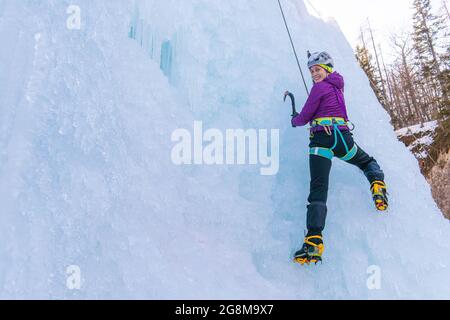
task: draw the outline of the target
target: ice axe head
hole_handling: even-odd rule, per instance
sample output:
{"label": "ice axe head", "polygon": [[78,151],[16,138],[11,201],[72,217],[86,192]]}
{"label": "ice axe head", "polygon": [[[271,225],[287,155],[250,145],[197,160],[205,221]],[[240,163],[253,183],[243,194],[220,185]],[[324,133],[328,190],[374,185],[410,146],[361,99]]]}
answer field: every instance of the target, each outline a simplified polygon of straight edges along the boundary
{"label": "ice axe head", "polygon": [[295,98],[293,94],[288,91],[286,91],[284,95],[284,103],[289,95],[289,97],[290,97],[292,105],[292,116],[296,116],[298,114],[296,110],[295,102]]}

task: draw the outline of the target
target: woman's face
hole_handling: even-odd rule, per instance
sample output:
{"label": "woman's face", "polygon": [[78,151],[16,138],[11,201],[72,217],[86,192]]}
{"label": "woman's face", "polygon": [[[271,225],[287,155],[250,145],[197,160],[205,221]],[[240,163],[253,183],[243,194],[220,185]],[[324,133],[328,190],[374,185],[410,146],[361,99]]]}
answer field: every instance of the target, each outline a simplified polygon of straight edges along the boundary
{"label": "woman's face", "polygon": [[324,80],[327,76],[328,75],[326,71],[321,67],[316,65],[316,66],[311,67],[310,70],[313,80],[316,83],[318,83]]}

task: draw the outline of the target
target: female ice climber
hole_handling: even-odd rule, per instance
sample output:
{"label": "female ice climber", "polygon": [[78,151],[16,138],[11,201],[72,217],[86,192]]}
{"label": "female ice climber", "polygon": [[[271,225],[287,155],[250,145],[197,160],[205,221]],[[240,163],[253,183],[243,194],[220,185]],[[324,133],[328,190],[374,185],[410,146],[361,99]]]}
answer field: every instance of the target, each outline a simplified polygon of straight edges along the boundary
{"label": "female ice climber", "polygon": [[327,200],[329,181],[329,176],[332,164],[332,159],[336,157],[360,168],[370,182],[373,199],[378,210],[383,211],[388,207],[387,191],[383,172],[375,159],[371,157],[354,142],[347,113],[344,97],[344,79],[339,73],[333,72],[334,64],[332,57],[326,52],[318,52],[313,54],[308,53],[308,67],[311,73],[314,84],[310,95],[300,114],[294,113],[292,120],[292,127],[303,126],[310,123],[311,127],[310,148],[310,171],[311,179],[307,210],[307,227],[308,231],[302,248],[295,253],[294,261],[303,265],[321,261],[324,248],[322,233],[324,229],[327,212]]}

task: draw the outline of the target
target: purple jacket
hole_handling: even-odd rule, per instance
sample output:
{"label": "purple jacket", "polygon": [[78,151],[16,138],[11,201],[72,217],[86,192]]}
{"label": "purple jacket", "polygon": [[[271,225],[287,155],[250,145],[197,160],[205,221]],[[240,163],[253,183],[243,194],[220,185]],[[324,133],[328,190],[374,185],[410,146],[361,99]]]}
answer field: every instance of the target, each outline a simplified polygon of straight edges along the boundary
{"label": "purple jacket", "polygon": [[[300,114],[292,119],[292,126],[303,126],[315,119],[325,117],[337,117],[344,118],[347,122],[348,120],[347,112],[344,97],[344,79],[339,73],[334,72],[321,82],[314,84],[311,93]],[[314,132],[322,131],[326,130],[322,127],[318,126],[310,130]],[[344,126],[340,126],[340,130],[348,130],[348,127]]]}

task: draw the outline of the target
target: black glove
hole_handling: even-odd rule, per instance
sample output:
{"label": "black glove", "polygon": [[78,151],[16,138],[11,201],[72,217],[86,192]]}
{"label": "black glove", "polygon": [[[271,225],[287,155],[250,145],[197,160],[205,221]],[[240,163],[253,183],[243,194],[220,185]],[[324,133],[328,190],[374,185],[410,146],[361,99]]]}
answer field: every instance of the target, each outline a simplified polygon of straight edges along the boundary
{"label": "black glove", "polygon": [[297,112],[295,112],[292,116],[291,120],[291,124],[293,128],[297,128],[296,127],[293,123],[293,119],[300,114]]}

